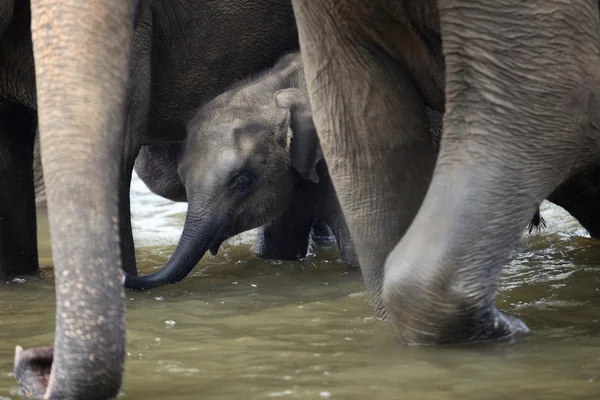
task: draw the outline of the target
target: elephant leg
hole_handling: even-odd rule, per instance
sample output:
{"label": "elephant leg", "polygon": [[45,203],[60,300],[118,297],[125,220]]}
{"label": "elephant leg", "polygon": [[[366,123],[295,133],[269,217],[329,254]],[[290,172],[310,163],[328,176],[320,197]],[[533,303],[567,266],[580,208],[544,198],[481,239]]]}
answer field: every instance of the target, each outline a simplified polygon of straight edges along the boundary
{"label": "elephant leg", "polygon": [[526,226],[542,201],[574,170],[590,163],[598,149],[597,114],[599,50],[597,1],[573,2],[552,1],[525,3],[519,0],[499,2],[492,0],[438,0],[446,66],[446,111],[443,122],[444,134],[434,175],[423,204],[406,234],[387,260],[383,296],[398,339],[405,344],[452,344],[487,341],[503,338],[528,329],[521,321],[503,314],[494,307],[498,276]]}
{"label": "elephant leg", "polygon": [[143,15],[142,19],[134,34],[133,44],[130,66],[130,78],[128,82],[126,102],[126,118],[122,149],[123,153],[119,184],[119,221],[120,243],[122,262],[122,268],[128,275],[137,276],[136,254],[132,228],[130,192],[133,169],[142,144],[143,138],[148,132],[148,119],[150,103],[151,56],[152,24],[152,12],[147,12],[140,14],[140,10],[146,6],[147,1],[142,1],[139,5],[136,15]]}
{"label": "elephant leg", "polygon": [[385,258],[407,229],[418,209],[429,183],[435,159],[424,102],[402,66],[379,47],[375,50],[362,44],[372,42],[362,30],[351,23],[344,23],[344,7],[335,7],[328,1],[326,7],[315,7],[313,1],[295,0],[293,4],[298,25],[301,48],[313,116],[328,169],[353,241],[366,285],[373,298],[375,311],[378,317],[387,318],[381,299]]}
{"label": "elephant leg", "polygon": [[326,222],[327,220],[327,225],[331,227],[339,252],[341,261],[349,267],[354,268],[360,267],[354,244],[351,238],[351,235],[338,202],[334,199],[337,204],[333,204],[333,207],[329,207],[325,208],[326,213],[319,213]]}
{"label": "elephant leg", "polygon": [[[135,161],[136,149],[139,150],[139,146],[135,146],[129,140],[123,147],[124,151],[119,182],[119,223],[120,243],[122,262],[122,269],[129,275],[137,276],[137,270],[135,250],[135,246],[132,229],[130,201],[130,189],[133,169]],[[125,136],[129,135],[126,131]]]}
{"label": "elephant leg", "polygon": [[4,34],[12,18],[14,10],[14,0],[0,0],[0,38]]}
{"label": "elephant leg", "polygon": [[315,219],[313,213],[306,212],[301,208],[295,207],[283,213],[280,218],[261,228],[255,246],[255,254],[259,257],[269,259],[292,260],[297,260],[306,257],[309,244],[310,233]]}
{"label": "elephant leg", "polygon": [[103,400],[116,397],[121,386],[125,354],[125,325],[124,292],[121,284],[118,209],[119,165],[121,153],[128,65],[133,32],[135,1],[115,0],[31,0],[32,28],[41,152],[46,188],[56,285],[56,333],[54,350],[47,348],[24,350],[17,346],[15,357],[15,375],[23,393],[30,397],[49,399],[74,399]]}
{"label": "elephant leg", "polygon": [[33,151],[37,121],[37,116],[35,110],[25,106],[3,101],[0,105],[0,258],[0,277],[5,277],[36,272],[38,268],[37,235],[35,196],[33,177]]}
{"label": "elephant leg", "polygon": [[335,239],[342,262],[348,266],[354,268],[359,268],[358,257],[346,222],[338,199],[326,164],[321,162],[319,173],[321,180],[319,183],[319,187],[318,201],[316,201],[317,215],[316,221],[322,221],[323,225],[329,228]]}
{"label": "elephant leg", "polygon": [[563,208],[573,216],[588,232],[592,238],[600,239],[600,165],[596,164],[595,166],[578,173],[571,177],[554,190],[548,198],[549,201]]}
{"label": "elephant leg", "polygon": [[312,227],[310,236],[312,241],[317,245],[325,244],[335,239],[334,235],[332,234],[331,230],[327,224],[321,219],[317,218],[314,222]]}

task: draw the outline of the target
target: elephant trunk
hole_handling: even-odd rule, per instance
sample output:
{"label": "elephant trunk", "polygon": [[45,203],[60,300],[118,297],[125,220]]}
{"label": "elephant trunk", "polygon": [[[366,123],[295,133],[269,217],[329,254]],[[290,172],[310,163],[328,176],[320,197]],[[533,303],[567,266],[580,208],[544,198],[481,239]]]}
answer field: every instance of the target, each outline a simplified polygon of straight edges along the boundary
{"label": "elephant trunk", "polygon": [[227,224],[227,217],[216,217],[214,213],[203,213],[195,211],[190,204],[181,237],[175,250],[163,268],[152,274],[144,276],[137,276],[124,275],[124,287],[135,290],[145,290],[163,285],[179,282],[187,276],[209,249],[214,253],[223,240],[223,234],[226,230]]}
{"label": "elephant trunk", "polygon": [[125,352],[125,327],[124,294],[120,283],[120,254],[118,220],[119,163],[123,138],[125,91],[133,32],[134,1],[31,0],[31,25],[36,82],[41,152],[44,176],[46,182],[48,210],[56,281],[56,334],[54,347],[24,350],[18,345],[15,356],[15,375],[22,392],[28,397],[51,399],[83,399],[96,400],[113,398],[118,394],[122,381]]}

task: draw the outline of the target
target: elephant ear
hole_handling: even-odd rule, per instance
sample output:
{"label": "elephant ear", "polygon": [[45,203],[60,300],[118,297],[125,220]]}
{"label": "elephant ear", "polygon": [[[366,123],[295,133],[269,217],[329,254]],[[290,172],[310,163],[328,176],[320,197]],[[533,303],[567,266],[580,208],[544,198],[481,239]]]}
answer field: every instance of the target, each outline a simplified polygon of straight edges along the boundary
{"label": "elephant ear", "polygon": [[316,166],[323,157],[315,127],[313,122],[311,110],[307,96],[298,89],[284,89],[274,93],[274,102],[277,107],[287,110],[286,114],[288,117],[288,129],[291,130],[291,140],[289,146],[292,167],[297,171],[302,178],[309,180],[315,183],[319,183],[319,177],[316,170]]}

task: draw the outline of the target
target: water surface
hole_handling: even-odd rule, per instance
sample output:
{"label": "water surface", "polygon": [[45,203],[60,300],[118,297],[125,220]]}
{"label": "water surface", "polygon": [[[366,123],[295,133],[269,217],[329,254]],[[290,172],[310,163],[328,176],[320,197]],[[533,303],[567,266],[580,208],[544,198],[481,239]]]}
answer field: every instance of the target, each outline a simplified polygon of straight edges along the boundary
{"label": "water surface", "polygon": [[[311,399],[398,399],[415,400],[596,399],[600,398],[600,245],[559,207],[544,205],[543,214],[549,225],[543,232],[526,235],[503,274],[497,306],[523,319],[533,332],[513,342],[454,348],[407,348],[395,344],[390,327],[372,317],[370,302],[359,274],[349,271],[338,262],[335,247],[320,248],[304,262],[278,262],[258,259],[252,255],[252,234],[227,242],[216,257],[206,256],[190,276],[180,283],[140,293],[127,292],[128,335],[126,372],[121,399],[266,399],[270,398]],[[29,347],[51,344],[54,336],[54,283],[52,269],[43,269],[42,278],[17,279],[0,283],[0,400],[20,398],[12,373],[14,345]],[[182,228],[186,204],[169,202],[148,192],[141,180],[134,178],[132,199],[134,231],[141,274],[148,274],[165,262],[174,247]],[[46,220],[40,220],[40,263],[52,264]]]}

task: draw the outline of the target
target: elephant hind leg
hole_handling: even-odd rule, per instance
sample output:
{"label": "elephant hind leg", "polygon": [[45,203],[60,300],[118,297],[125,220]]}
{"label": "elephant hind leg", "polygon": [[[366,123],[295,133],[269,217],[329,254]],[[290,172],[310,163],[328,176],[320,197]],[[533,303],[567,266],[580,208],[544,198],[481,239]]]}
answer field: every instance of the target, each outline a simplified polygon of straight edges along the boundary
{"label": "elephant hind leg", "polygon": [[38,268],[37,235],[34,183],[33,180],[33,149],[37,119],[35,110],[27,107],[3,101],[0,105],[0,276],[11,276],[36,272]]}
{"label": "elephant hind leg", "polygon": [[[387,318],[381,297],[385,259],[409,226],[421,203],[429,183],[435,162],[435,157],[423,97],[410,76],[409,69],[398,61],[401,57],[388,51],[384,45],[371,44],[384,39],[370,37],[370,32],[379,31],[380,26],[358,26],[353,18],[349,21],[343,7],[334,6],[339,2],[325,2],[319,7],[314,7],[312,1],[293,1],[298,27],[308,89],[320,143],[336,193],[354,245],[366,286],[373,298],[373,306],[378,317]],[[405,42],[396,44],[410,50],[422,46],[418,39],[409,35],[390,35],[392,40],[402,37]],[[346,2],[349,9],[362,15],[364,8]],[[417,56],[411,60],[422,66],[427,62]]]}
{"label": "elephant hind leg", "polygon": [[120,243],[122,262],[122,268],[128,275],[137,276],[137,269],[135,247],[131,217],[131,200],[130,195],[132,176],[135,160],[139,147],[130,151],[124,143],[125,152],[121,167],[122,167],[119,183],[119,221]]}
{"label": "elephant hind leg", "polygon": [[592,238],[600,239],[600,163],[590,168],[585,170],[573,176],[568,179],[555,189],[548,199],[553,203],[563,208],[573,216],[588,232]]}
{"label": "elephant hind leg", "polygon": [[[592,9],[589,2],[565,2],[552,0],[523,6],[524,2],[483,0],[440,1],[438,3],[446,66],[446,112],[444,116],[444,134],[434,175],[423,203],[410,228],[387,260],[383,296],[398,338],[401,342],[415,344],[454,344],[497,340],[528,329],[519,320],[505,315],[495,307],[498,278],[512,250],[518,243],[524,229],[541,202],[570,174],[569,168],[583,167],[593,161],[591,152],[598,149],[596,123],[593,108],[569,107],[566,103],[573,94],[583,90],[586,75],[597,76],[598,32],[597,10]],[[581,99],[594,99],[596,94],[588,91]]]}
{"label": "elephant hind leg", "polygon": [[317,245],[321,245],[335,240],[334,236],[329,226],[322,219],[316,218],[312,226],[311,235],[311,239],[313,243]]}
{"label": "elephant hind leg", "polygon": [[310,234],[315,218],[313,213],[311,207],[303,207],[302,204],[291,205],[290,209],[286,210],[281,217],[262,228],[258,236],[255,248],[255,252],[259,257],[269,259],[294,260],[305,258],[308,250]]}
{"label": "elephant hind leg", "polygon": [[4,34],[12,18],[14,10],[14,0],[0,0],[0,38]]}

